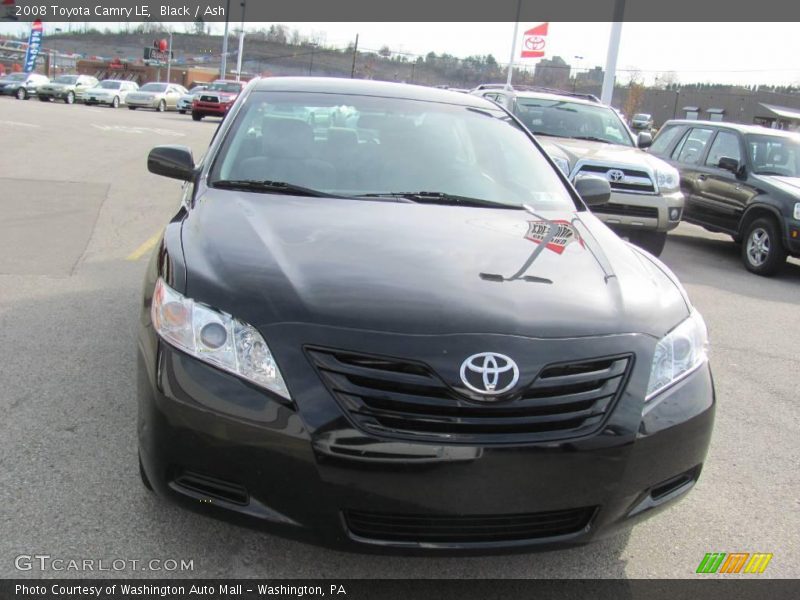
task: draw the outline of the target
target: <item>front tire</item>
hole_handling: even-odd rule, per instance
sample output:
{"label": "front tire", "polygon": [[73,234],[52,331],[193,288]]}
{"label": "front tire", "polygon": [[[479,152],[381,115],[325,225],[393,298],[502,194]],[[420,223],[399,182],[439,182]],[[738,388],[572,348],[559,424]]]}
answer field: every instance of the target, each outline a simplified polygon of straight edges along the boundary
{"label": "front tire", "polygon": [[73,92],[69,92],[67,95],[65,100],[66,104],[70,105],[74,104],[75,100],[75,95]]}
{"label": "front tire", "polygon": [[160,112],[165,112],[166,108],[166,102],[163,100],[161,100],[158,105],[157,107],[157,111]]}
{"label": "front tire", "polygon": [[198,121],[202,120],[203,116],[201,113],[198,113],[193,111],[192,114],[192,118],[194,121]]}
{"label": "front tire", "polygon": [[17,90],[16,94],[16,98],[19,100],[26,100],[28,97],[26,89],[22,87],[21,87]]}
{"label": "front tire", "polygon": [[120,98],[115,96],[110,106],[115,109],[117,109],[118,108],[120,104]]}
{"label": "front tire", "polygon": [[747,227],[741,248],[741,256],[746,268],[753,273],[764,276],[774,275],[781,267],[785,261],[787,253],[783,246],[778,225],[773,218],[764,217],[756,219]]}
{"label": "front tire", "polygon": [[628,238],[630,242],[642,248],[657,257],[661,255],[665,246],[667,236],[666,232],[648,231],[640,231],[636,230],[625,234]]}

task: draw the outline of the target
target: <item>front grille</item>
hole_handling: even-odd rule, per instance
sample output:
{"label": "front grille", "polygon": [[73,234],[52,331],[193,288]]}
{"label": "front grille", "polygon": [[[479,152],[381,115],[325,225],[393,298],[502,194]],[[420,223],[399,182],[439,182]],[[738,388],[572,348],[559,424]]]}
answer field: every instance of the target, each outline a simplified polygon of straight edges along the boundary
{"label": "front grille", "polygon": [[219,98],[215,96],[203,95],[200,96],[200,101],[213,103],[217,103],[219,102]]}
{"label": "front grille", "polygon": [[249,497],[247,490],[242,486],[238,484],[190,471],[182,471],[170,484],[172,489],[192,496],[202,500],[212,499],[219,500],[239,505],[248,505]]}
{"label": "front grille", "polygon": [[509,393],[505,398],[491,402],[476,401],[450,387],[426,365],[403,360],[327,350],[315,349],[307,351],[324,382],[343,409],[361,429],[374,434],[423,440],[471,443],[507,443],[571,438],[591,433],[600,427],[622,391],[632,361],[628,355],[545,366],[530,384]]}
{"label": "front grille", "polygon": [[411,543],[482,543],[540,539],[577,533],[587,527],[596,511],[596,506],[576,509],[524,514],[455,516],[392,514],[345,510],[344,517],[349,531],[355,536],[369,540]]}
{"label": "front grille", "polygon": [[[607,165],[599,165],[583,164],[579,169],[576,178],[582,175],[602,176],[609,179],[609,184],[612,190],[624,192],[633,192],[647,194],[651,194],[655,193],[655,187],[650,176],[646,171],[622,167],[618,167]],[[613,181],[608,177],[608,173],[613,170],[621,171],[624,175],[623,179],[619,181]]]}
{"label": "front grille", "polygon": [[650,207],[613,203],[608,203],[602,205],[592,206],[591,211],[595,213],[611,215],[615,215],[636,217],[658,219],[658,209],[654,207]]}

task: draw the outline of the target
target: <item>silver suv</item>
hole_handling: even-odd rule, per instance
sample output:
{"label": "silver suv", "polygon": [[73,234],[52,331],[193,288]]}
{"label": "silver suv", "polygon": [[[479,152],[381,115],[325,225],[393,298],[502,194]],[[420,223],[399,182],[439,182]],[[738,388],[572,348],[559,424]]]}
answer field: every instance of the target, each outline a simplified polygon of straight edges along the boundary
{"label": "silver suv", "polygon": [[620,235],[657,256],[662,252],[668,231],[679,225],[684,204],[678,171],[665,162],[643,151],[652,141],[651,134],[642,132],[636,138],[614,109],[603,104],[594,96],[536,88],[507,88],[501,85],[481,85],[470,93],[495,101],[516,116],[537,138],[556,163],[572,181],[585,176],[597,176],[607,178],[613,192],[608,203],[590,208],[596,215]]}

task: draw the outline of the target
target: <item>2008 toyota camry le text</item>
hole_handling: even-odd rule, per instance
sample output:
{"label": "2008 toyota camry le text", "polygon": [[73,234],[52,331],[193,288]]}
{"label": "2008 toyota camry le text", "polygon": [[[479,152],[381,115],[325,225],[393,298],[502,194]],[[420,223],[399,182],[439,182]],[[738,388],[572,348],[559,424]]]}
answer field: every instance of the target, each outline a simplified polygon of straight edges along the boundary
{"label": "2008 toyota camry le text", "polygon": [[674,275],[655,257],[614,235],[588,208],[609,199],[609,182],[592,176],[569,183],[524,126],[504,109],[480,97],[411,85],[322,78],[271,78],[251,81],[226,116],[199,165],[185,146],[159,146],[147,158],[150,172],[186,181],[180,208],[168,225],[146,274],[138,339],[138,434],[141,477],[147,487],[188,507],[288,536],[355,551],[479,552],[585,544],[634,524],[685,496],[701,474],[713,426],[715,395],[707,357],[707,328]]}

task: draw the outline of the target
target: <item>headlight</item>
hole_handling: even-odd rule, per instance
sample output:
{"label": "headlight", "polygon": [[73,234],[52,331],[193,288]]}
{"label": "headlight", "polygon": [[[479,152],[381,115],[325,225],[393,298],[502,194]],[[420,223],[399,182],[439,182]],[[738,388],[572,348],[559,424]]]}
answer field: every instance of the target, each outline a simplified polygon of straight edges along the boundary
{"label": "headlight", "polygon": [[672,383],[686,376],[704,363],[707,359],[708,342],[706,325],[700,314],[693,309],[689,317],[658,342],[654,355],[649,382],[647,390],[646,399],[650,399]]}
{"label": "headlight", "polygon": [[553,162],[555,163],[565,176],[569,176],[570,168],[569,163],[566,159],[559,157],[552,157]]}
{"label": "headlight", "polygon": [[680,179],[679,172],[674,168],[667,165],[659,168],[655,171],[657,185],[660,191],[673,191],[678,189],[680,184]]}
{"label": "headlight", "polygon": [[795,203],[793,211],[793,216],[795,220],[800,220],[800,202],[796,203]]}
{"label": "headlight", "polygon": [[250,325],[223,313],[214,310],[182,295],[168,286],[160,277],[156,284],[151,307],[151,316],[155,329],[166,342],[203,361],[225,370],[265,388],[289,400],[290,395],[272,354],[260,333]]}

